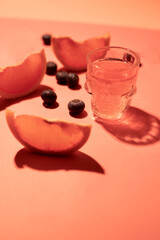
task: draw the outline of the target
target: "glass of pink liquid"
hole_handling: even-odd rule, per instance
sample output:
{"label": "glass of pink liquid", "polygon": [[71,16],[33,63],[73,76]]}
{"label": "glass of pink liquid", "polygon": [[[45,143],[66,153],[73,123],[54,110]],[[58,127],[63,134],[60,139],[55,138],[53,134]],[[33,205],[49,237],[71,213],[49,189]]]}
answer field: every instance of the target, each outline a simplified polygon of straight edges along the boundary
{"label": "glass of pink liquid", "polygon": [[112,46],[96,49],[89,53],[87,57],[87,68],[85,88],[91,95],[91,105],[95,120],[97,118],[99,118],[102,120],[112,120],[121,118],[123,114],[129,106],[131,102],[132,98],[136,91],[136,84],[138,69],[139,69],[140,59],[137,53],[129,49],[120,47],[110,47]]}

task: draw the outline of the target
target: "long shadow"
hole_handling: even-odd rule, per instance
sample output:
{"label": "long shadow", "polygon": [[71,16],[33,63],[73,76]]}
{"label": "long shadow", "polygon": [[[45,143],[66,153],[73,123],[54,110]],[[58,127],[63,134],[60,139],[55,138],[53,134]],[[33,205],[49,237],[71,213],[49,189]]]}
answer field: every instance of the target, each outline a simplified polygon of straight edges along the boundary
{"label": "long shadow", "polygon": [[86,154],[79,151],[78,151],[71,155],[65,156],[57,156],[45,155],[34,153],[30,151],[25,148],[24,148],[17,152],[17,153],[15,157],[15,163],[18,168],[23,168],[26,166],[31,168],[34,169],[42,171],[50,171],[63,170],[61,169],[68,170],[76,170],[83,171],[94,172],[102,174],[105,174],[105,172],[101,165],[96,161],[92,158]]}
{"label": "long shadow", "polygon": [[139,109],[134,107],[129,107],[128,111],[124,114],[122,119],[120,121],[108,123],[107,122],[97,121],[100,125],[101,124],[104,129],[118,139],[127,143],[138,145],[145,145],[154,143],[160,140],[160,121],[158,118]]}
{"label": "long shadow", "polygon": [[35,91],[27,95],[28,96],[21,97],[14,99],[6,99],[2,97],[0,97],[0,111],[2,111],[6,109],[8,107],[14,104],[22,101],[25,100],[29,99],[34,98],[41,95],[41,92],[46,89],[50,89],[52,88],[46,85],[40,85]]}

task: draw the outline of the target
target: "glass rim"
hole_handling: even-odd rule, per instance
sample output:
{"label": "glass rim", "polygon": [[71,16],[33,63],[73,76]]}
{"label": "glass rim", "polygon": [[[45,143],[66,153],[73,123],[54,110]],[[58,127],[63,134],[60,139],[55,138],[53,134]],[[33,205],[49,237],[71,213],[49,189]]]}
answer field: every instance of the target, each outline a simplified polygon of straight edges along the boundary
{"label": "glass rim", "polygon": [[[113,49],[120,49],[126,51],[126,53],[131,53],[135,58],[136,56],[136,60],[131,67],[133,68],[139,66],[140,62],[140,57],[138,53],[134,51],[129,48],[117,46],[102,46],[104,47],[96,48],[94,49],[89,52],[88,53],[86,57],[87,61],[88,62],[91,56],[95,53],[102,50]],[[104,68],[97,66],[97,68],[105,70],[104,69]]]}

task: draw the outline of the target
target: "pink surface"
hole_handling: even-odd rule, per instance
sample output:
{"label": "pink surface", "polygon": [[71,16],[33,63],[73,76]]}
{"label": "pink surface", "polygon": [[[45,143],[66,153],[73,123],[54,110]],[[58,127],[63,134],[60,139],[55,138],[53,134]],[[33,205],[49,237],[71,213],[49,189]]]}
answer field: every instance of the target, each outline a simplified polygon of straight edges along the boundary
{"label": "pink surface", "polygon": [[[1,154],[0,167],[0,239],[7,240],[13,239],[66,240],[77,239],[108,240],[148,240],[152,239],[159,240],[160,236],[159,224],[160,220],[160,160],[160,147],[159,143],[160,135],[159,109],[160,65],[160,31],[137,29],[100,25],[24,20],[0,19],[1,38],[0,43],[0,62],[1,66],[19,61],[27,54],[38,50],[44,47],[48,61],[52,60],[57,62],[59,67],[61,67],[50,48],[42,45],[41,35],[47,32],[57,35],[69,35],[78,40],[102,34],[109,31],[111,35],[111,45],[117,45],[130,48],[140,54],[142,65],[139,71],[137,86],[138,90],[124,122],[118,126],[109,126],[99,124],[91,120],[90,101],[90,95],[84,91],[85,74],[79,74],[81,89],[71,90],[64,86],[57,85],[55,77],[45,76],[40,89],[32,95],[22,99],[8,101],[0,99],[1,136],[0,147]],[[33,154],[27,151],[23,147],[12,135],[5,120],[5,107],[9,107],[19,113],[26,113],[55,118],[68,119],[72,121],[83,122],[91,121],[93,125],[91,135],[87,143],[76,153],[70,157],[52,157]],[[43,107],[41,99],[39,95],[44,85],[52,87],[57,93],[59,106],[55,109],[50,110]],[[75,119],[68,114],[67,103],[73,98],[82,98],[86,104],[86,113],[82,119]]]}
{"label": "pink surface", "polygon": [[3,17],[29,18],[34,19],[41,19],[67,21],[77,22],[107,24],[124,26],[131,27],[138,27],[145,28],[156,29],[160,30],[160,16],[159,12],[160,6],[160,1],[158,0],[119,0],[98,0],[100,1],[93,0],[92,3],[90,1],[82,0],[78,2],[74,0],[61,0],[57,1],[47,0],[39,0],[37,6],[37,1],[27,0],[6,0],[2,0],[0,11],[0,16]]}

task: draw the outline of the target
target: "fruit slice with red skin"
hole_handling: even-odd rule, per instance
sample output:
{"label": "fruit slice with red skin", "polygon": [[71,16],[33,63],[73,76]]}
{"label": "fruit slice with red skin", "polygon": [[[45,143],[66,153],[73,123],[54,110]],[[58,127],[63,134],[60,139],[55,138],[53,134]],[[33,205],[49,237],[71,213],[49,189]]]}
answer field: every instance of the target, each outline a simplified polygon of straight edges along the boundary
{"label": "fruit slice with red skin", "polygon": [[91,124],[86,125],[78,124],[72,122],[57,120],[56,119],[52,120],[42,118],[37,116],[29,115],[19,115],[15,116],[14,112],[9,109],[6,109],[6,119],[9,127],[15,138],[23,145],[27,148],[31,150],[39,153],[48,154],[62,155],[69,154],[76,151],[84,145],[88,139],[91,129]]}
{"label": "fruit slice with red skin", "polygon": [[64,66],[67,69],[78,72],[85,71],[87,66],[86,59],[87,54],[92,50],[99,47],[108,46],[110,42],[110,36],[107,32],[105,35],[97,37],[90,38],[85,40],[81,42],[78,42],[69,37],[56,37],[52,36],[51,43],[54,52],[57,58]]}
{"label": "fruit slice with red skin", "polygon": [[46,69],[46,59],[44,50],[43,48],[40,52],[34,53],[30,55],[23,61],[22,62],[15,65],[9,66],[3,67],[5,68],[0,68],[0,96],[1,96],[7,99],[11,99],[21,97],[26,95],[30,93],[36,89],[40,84],[44,76]]}

